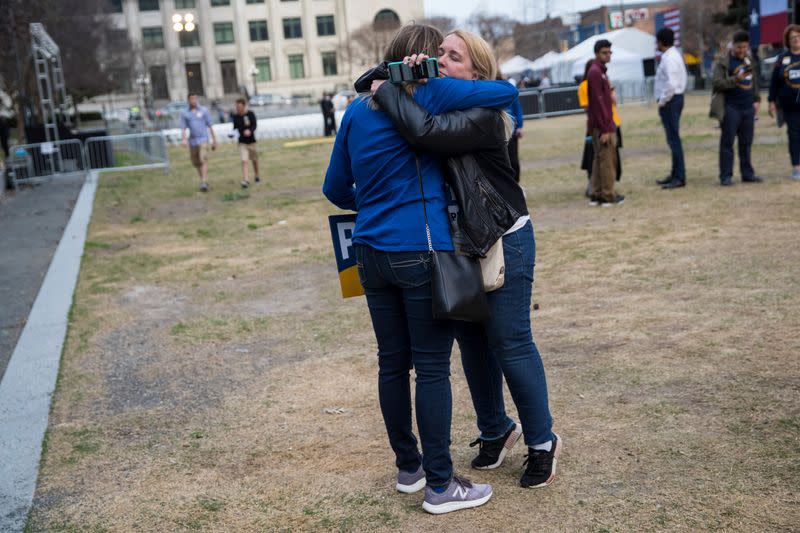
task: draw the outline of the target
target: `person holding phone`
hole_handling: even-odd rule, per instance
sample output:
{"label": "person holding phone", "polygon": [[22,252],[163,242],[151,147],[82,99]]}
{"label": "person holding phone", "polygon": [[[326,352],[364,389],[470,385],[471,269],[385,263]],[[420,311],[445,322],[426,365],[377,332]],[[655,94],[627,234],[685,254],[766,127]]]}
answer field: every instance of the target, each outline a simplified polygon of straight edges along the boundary
{"label": "person holding phone", "polygon": [[734,33],[731,50],[722,56],[713,68],[713,92],[710,116],[719,119],[721,132],[719,150],[719,177],[721,186],[732,186],[733,164],[734,157],[733,148],[734,139],[738,139],[739,164],[742,182],[749,183],[756,183],[764,181],[754,171],[751,160],[751,147],[753,142],[755,118],[759,110],[760,100],[758,75],[754,71],[754,64],[749,55],[749,33],[741,30]]}

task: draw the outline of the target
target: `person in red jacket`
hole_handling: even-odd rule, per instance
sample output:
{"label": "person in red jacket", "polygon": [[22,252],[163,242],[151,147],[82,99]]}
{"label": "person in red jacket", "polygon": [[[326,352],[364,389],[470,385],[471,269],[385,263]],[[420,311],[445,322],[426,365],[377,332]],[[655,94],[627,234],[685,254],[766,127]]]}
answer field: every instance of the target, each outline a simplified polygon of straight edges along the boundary
{"label": "person in red jacket", "polygon": [[607,39],[597,40],[594,47],[595,59],[588,71],[587,77],[588,85],[587,127],[592,136],[594,151],[591,176],[592,186],[591,206],[610,206],[624,202],[624,196],[616,193],[614,188],[617,169],[616,131],[617,127],[613,119],[611,87],[606,74],[606,65],[611,59],[611,44]]}

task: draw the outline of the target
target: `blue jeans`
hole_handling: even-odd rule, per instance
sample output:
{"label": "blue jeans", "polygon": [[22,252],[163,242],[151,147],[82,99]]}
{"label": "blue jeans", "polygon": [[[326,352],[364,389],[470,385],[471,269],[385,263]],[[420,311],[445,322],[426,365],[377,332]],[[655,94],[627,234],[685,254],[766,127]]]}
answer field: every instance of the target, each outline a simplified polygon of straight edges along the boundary
{"label": "blue jeans", "polygon": [[549,410],[546,378],[541,358],[532,336],[530,314],[535,256],[535,242],[532,225],[529,221],[522,229],[503,237],[505,268],[505,281],[503,287],[487,294],[492,318],[483,325],[455,322],[455,335],[461,349],[463,366],[477,416],[477,423],[482,439],[490,440],[501,437],[514,423],[505,412],[502,383],[504,375],[520,417],[526,445],[531,446],[552,440],[552,418]]}
{"label": "blue jeans", "polygon": [[755,173],[751,163],[751,148],[753,140],[755,111],[752,105],[745,109],[733,106],[726,106],[724,117],[721,127],[721,132],[719,153],[720,181],[731,179],[733,172],[733,161],[734,157],[733,148],[734,139],[738,138],[738,148],[740,171],[742,179],[748,179],[753,177]]}
{"label": "blue jeans", "polygon": [[[356,244],[355,249],[360,280],[363,285],[378,345],[378,388],[380,405],[391,446],[396,455],[396,466],[403,471],[416,471],[421,463],[425,471],[428,485],[436,487],[446,485],[452,477],[452,463],[449,449],[452,409],[452,400],[450,382],[450,359],[453,341],[452,322],[432,319],[431,272],[432,262],[427,251],[417,252],[383,252],[367,246]],[[421,457],[412,428],[412,413],[409,374],[413,365],[416,376],[416,417],[422,448]]]}
{"label": "blue jeans", "polygon": [[681,140],[679,135],[680,117],[684,104],[684,95],[674,95],[670,101],[664,106],[659,108],[659,114],[666,134],[667,142],[670,148],[672,155],[672,165],[670,177],[674,180],[685,181],[686,177],[685,172],[685,166]]}

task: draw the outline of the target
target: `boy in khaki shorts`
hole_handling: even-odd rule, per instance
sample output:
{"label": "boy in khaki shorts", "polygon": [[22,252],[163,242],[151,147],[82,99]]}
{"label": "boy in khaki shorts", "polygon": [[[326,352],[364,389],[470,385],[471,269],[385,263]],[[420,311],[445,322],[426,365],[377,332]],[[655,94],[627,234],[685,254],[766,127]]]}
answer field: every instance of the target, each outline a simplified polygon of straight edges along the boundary
{"label": "boy in khaki shorts", "polygon": [[233,126],[238,132],[239,136],[238,143],[242,168],[243,179],[241,183],[242,188],[249,188],[248,167],[248,161],[252,161],[255,182],[260,182],[258,166],[258,155],[254,133],[257,126],[257,121],[255,115],[252,111],[247,110],[247,102],[242,98],[238,98],[235,105],[236,113],[232,116]]}
{"label": "boy in khaki shorts", "polygon": [[[198,98],[196,94],[188,94],[188,100],[189,108],[182,113],[180,119],[180,124],[182,135],[182,146],[189,146],[191,162],[197,170],[201,182],[200,189],[203,193],[208,191],[208,148],[209,132],[212,140],[211,149],[215,150],[218,143],[212,126],[211,118],[206,108],[198,105]],[[190,130],[188,140],[186,134],[186,129]]]}

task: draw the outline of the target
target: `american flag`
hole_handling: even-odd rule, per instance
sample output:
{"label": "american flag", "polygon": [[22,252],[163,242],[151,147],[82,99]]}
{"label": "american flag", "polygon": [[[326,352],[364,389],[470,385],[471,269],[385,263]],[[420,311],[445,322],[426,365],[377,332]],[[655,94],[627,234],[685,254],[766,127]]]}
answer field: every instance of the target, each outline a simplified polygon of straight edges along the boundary
{"label": "american flag", "polygon": [[655,29],[657,33],[662,27],[667,27],[673,30],[675,37],[674,45],[679,48],[681,46],[680,37],[681,23],[680,10],[676,8],[656,13],[655,18]]}

